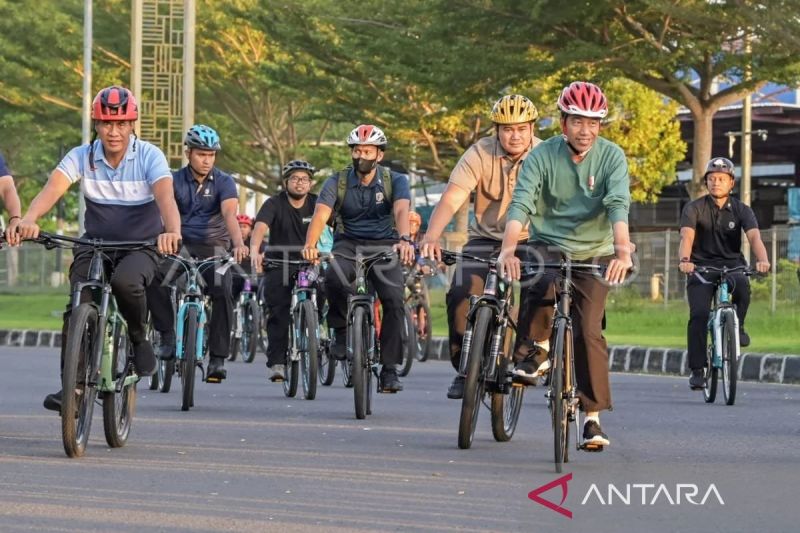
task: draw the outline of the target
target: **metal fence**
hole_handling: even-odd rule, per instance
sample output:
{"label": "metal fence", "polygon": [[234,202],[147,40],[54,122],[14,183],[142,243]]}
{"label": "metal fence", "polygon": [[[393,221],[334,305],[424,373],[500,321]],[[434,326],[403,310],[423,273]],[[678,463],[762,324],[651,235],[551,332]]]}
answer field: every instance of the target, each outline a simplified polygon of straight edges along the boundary
{"label": "metal fence", "polygon": [[62,287],[66,288],[68,284],[67,275],[68,269],[72,259],[72,253],[68,250],[48,250],[40,245],[24,242],[20,248],[12,248],[4,247],[0,252],[0,291],[25,290],[31,290]]}

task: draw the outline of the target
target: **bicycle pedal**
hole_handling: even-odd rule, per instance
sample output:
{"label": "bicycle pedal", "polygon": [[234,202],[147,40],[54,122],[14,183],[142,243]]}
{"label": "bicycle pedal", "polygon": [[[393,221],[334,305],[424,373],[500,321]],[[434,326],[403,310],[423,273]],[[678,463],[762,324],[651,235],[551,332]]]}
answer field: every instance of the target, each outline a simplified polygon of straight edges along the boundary
{"label": "bicycle pedal", "polygon": [[603,445],[588,443],[583,443],[580,447],[583,451],[592,452],[601,452],[605,449]]}
{"label": "bicycle pedal", "polygon": [[208,376],[205,381],[208,383],[221,383],[223,380],[223,378],[221,378],[214,376]]}

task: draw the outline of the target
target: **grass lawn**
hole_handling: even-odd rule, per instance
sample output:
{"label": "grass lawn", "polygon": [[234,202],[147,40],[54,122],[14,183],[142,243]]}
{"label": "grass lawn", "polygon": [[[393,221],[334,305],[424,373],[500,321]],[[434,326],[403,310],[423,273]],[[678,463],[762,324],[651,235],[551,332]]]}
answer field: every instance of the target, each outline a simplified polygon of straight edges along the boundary
{"label": "grass lawn", "polygon": [[[686,325],[688,318],[688,306],[682,301],[672,302],[668,307],[642,300],[628,301],[617,304],[610,302],[608,307],[606,336],[610,344],[686,348]],[[754,352],[767,352],[800,354],[800,304],[781,304],[776,315],[770,314],[768,303],[752,302],[745,327],[753,340],[748,350]],[[0,294],[0,329],[38,329],[61,330],[61,314],[67,301],[67,295],[62,292],[43,293]],[[438,337],[447,335],[444,289],[438,288],[430,291],[433,334]]]}

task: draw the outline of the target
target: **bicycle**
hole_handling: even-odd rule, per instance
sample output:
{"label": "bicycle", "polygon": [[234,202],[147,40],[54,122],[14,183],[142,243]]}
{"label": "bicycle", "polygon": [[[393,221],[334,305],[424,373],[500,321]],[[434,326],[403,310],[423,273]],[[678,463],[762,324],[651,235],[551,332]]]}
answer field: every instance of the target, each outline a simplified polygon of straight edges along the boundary
{"label": "bicycle", "polygon": [[285,363],[285,374],[283,382],[284,392],[287,397],[295,397],[299,382],[301,377],[304,399],[311,400],[315,399],[321,353],[320,348],[320,330],[317,309],[317,295],[314,283],[319,278],[319,268],[306,260],[271,259],[267,258],[264,267],[273,266],[283,267],[287,265],[300,267],[292,274],[295,284],[292,292],[290,308],[289,341]]}
{"label": "bicycle", "polygon": [[[124,447],[130,434],[136,403],[136,384],[140,378],[134,370],[132,348],[127,332],[127,325],[120,313],[106,275],[105,260],[110,261],[109,252],[155,249],[154,241],[108,241],[70,237],[40,232],[39,237],[31,240],[48,248],[80,246],[91,248],[92,255],[86,281],[73,284],[69,305],[71,310],[65,342],[62,375],[62,404],[61,408],[62,440],[65,452],[70,457],[83,457],[90,433],[94,404],[99,393],[102,397],[104,430],[107,443],[111,448]],[[91,301],[81,303],[81,295],[86,288],[91,292]]]}
{"label": "bicycle", "polygon": [[[177,256],[167,256],[183,268],[186,276],[186,287],[179,305],[176,318],[176,365],[181,377],[182,393],[181,411],[187,411],[194,406],[194,386],[196,368],[199,364],[202,374],[203,370],[202,362],[205,358],[208,315],[206,302],[201,287],[201,276],[204,271],[222,261],[222,266],[217,271],[221,276],[233,263],[233,259],[227,255],[215,256],[201,260]],[[220,382],[205,376],[204,381],[211,382]]]}
{"label": "bicycle", "polygon": [[480,408],[486,393],[491,395],[489,408],[491,412],[492,431],[495,440],[501,442],[510,440],[514,434],[523,402],[524,386],[512,380],[512,359],[510,353],[517,326],[511,314],[513,306],[513,286],[499,276],[495,258],[488,259],[472,255],[442,250],[442,261],[449,266],[463,259],[487,264],[489,268],[485,281],[483,293],[479,296],[471,295],[462,347],[459,374],[465,376],[465,382],[459,421],[458,446],[462,449],[470,448],[473,440]]}
{"label": "bicycle", "polygon": [[[735,305],[731,300],[731,291],[729,285],[728,274],[741,272],[748,277],[757,273],[745,266],[720,268],[707,266],[696,268],[694,273],[703,284],[715,284],[713,303],[709,316],[707,329],[710,341],[707,350],[707,362],[705,370],[706,386],[703,390],[705,403],[714,403],[716,396],[719,376],[721,373],[723,395],[726,405],[733,405],[735,401],[738,372],[738,362],[740,354],[739,333],[739,323]],[[719,278],[715,281],[708,281],[700,275],[707,273],[720,273]]]}
{"label": "bicycle", "polygon": [[406,358],[400,372],[401,377],[408,375],[413,361],[423,362],[427,360],[432,336],[432,324],[430,318],[430,310],[427,293],[423,279],[427,275],[418,267],[406,275],[406,296],[405,300],[406,312],[410,326],[409,338],[413,340],[410,347],[411,357]]}
{"label": "bicycle", "polygon": [[261,310],[257,300],[256,291],[252,280],[249,276],[244,278],[244,286],[234,309],[234,329],[231,334],[231,347],[228,361],[235,361],[241,350],[242,360],[246,363],[252,363],[255,358],[259,342],[261,318]]}
{"label": "bicycle", "polygon": [[[149,390],[158,390],[163,393],[168,393],[171,389],[172,379],[176,371],[176,366],[175,359],[167,360],[159,359],[157,362],[157,372],[149,378]],[[174,283],[169,285],[170,291],[170,301],[173,307],[173,317],[183,297],[177,287]],[[160,335],[152,323],[152,317],[148,318],[148,338],[154,347],[158,346],[160,342]]]}

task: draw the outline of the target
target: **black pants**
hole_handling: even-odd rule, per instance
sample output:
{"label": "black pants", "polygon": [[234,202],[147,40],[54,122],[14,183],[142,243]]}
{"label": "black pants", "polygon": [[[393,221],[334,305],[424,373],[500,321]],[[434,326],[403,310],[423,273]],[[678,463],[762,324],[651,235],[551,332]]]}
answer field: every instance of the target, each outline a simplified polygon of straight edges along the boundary
{"label": "black pants", "polygon": [[[687,294],[690,310],[690,317],[687,329],[687,340],[689,363],[690,369],[700,369],[706,367],[707,349],[707,327],[715,285],[702,283],[695,275],[690,275],[687,280]],[[740,273],[728,274],[729,285],[732,289],[731,293],[735,304],[740,329],[744,327],[744,322],[750,302],[750,288],[749,281],[746,275]],[[721,276],[717,273],[702,274],[704,279],[710,282],[715,282]]]}
{"label": "black pants", "polygon": [[267,366],[271,367],[276,364],[284,364],[288,347],[288,331],[291,308],[291,299],[296,270],[296,266],[291,268],[273,268],[265,271],[262,282],[264,303],[268,314],[267,325]]}
{"label": "black pants", "polygon": [[[463,338],[466,327],[467,315],[469,308],[469,296],[483,294],[485,278],[489,270],[488,264],[465,260],[458,263],[446,298],[451,363],[457,371],[459,368]],[[530,306],[526,304],[526,292],[522,290],[520,307],[515,307],[513,314],[519,313],[517,339],[515,343],[514,358],[520,360],[526,356],[533,341],[541,341],[547,338],[536,338],[530,326],[530,314],[528,310]],[[501,242],[493,239],[483,238],[471,238],[462,249],[463,253],[485,258],[495,256],[499,253]],[[522,259],[526,258],[524,242],[519,244],[516,255]]]}
{"label": "black pants", "polygon": [[[376,291],[382,307],[382,323],[380,341],[382,363],[386,365],[398,365],[402,360],[402,333],[404,326],[404,281],[402,269],[398,259],[393,261],[374,264],[369,271],[368,280],[370,287]],[[357,250],[366,255],[372,254],[390,247],[397,242],[393,240],[374,240],[338,239],[335,243],[332,252],[336,258],[325,274],[326,291],[329,302],[329,309],[327,319],[328,326],[335,329],[344,328],[347,324],[348,296],[354,294],[355,262],[341,257],[340,254],[355,258]]]}
{"label": "black pants", "polygon": [[[108,253],[110,261],[104,261],[105,272],[121,314],[127,323],[129,336],[132,342],[138,343],[146,339],[147,304],[146,297],[146,288],[155,277],[159,258],[154,252],[142,250],[135,251],[121,251]],[[74,252],[74,259],[69,272],[71,285],[86,281],[92,256],[92,249],[88,247],[77,247]],[[66,336],[71,310],[68,303],[64,318],[62,345],[62,368],[63,366],[63,348],[66,344]],[[85,289],[81,295],[81,302],[91,301],[91,293]]]}
{"label": "black pants", "polygon": [[[607,342],[602,332],[605,314],[605,306],[609,288],[603,278],[587,272],[577,270],[572,272],[572,298],[570,308],[572,323],[576,385],[582,409],[588,412],[610,409],[612,405],[609,378]],[[559,272],[548,272],[535,277],[526,284],[527,296],[525,300],[530,306],[532,330],[535,339],[549,339],[552,333],[554,310],[560,278]],[[558,262],[562,257],[562,253],[546,244],[530,243],[528,261]],[[613,256],[595,258],[598,263],[607,263]]]}
{"label": "black pants", "polygon": [[[230,339],[233,317],[233,303],[230,268],[222,277],[216,274],[214,267],[207,267],[202,274],[205,285],[205,293],[211,297],[211,312],[209,338],[209,351],[211,356],[227,357],[230,350]],[[174,331],[175,311],[170,300],[170,291],[168,285],[185,271],[179,265],[176,270],[174,261],[167,258],[162,261],[154,282],[147,290],[149,305],[155,328],[160,331]],[[218,255],[222,248],[207,245],[187,244],[184,249],[194,257],[203,258]]]}

